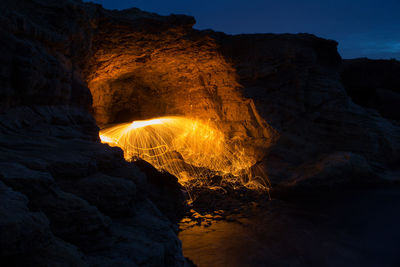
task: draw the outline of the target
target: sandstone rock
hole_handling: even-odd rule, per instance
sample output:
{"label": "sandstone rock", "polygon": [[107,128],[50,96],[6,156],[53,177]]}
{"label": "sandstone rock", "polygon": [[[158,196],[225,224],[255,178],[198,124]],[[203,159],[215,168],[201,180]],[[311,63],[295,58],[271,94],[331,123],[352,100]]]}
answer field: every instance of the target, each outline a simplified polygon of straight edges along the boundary
{"label": "sandstone rock", "polygon": [[[94,53],[84,72],[89,87],[93,96],[94,115],[98,124],[102,126],[106,124],[137,119],[143,119],[167,115],[183,115],[189,117],[193,117],[213,122],[230,136],[243,137],[249,135],[256,138],[272,138],[274,133],[257,113],[250,99],[246,99],[240,92],[241,85],[238,83],[236,71],[231,64],[230,59],[223,56],[220,51],[220,45],[211,35],[191,29],[192,19],[185,17],[173,17],[176,23],[170,23],[171,17],[163,18],[142,12],[129,17],[129,23],[119,22],[120,14],[104,11],[104,19],[101,23],[100,29],[94,37]],[[143,16],[146,16],[146,26],[143,26]],[[159,26],[154,29],[153,25]],[[117,27],[118,31],[113,30]]]}

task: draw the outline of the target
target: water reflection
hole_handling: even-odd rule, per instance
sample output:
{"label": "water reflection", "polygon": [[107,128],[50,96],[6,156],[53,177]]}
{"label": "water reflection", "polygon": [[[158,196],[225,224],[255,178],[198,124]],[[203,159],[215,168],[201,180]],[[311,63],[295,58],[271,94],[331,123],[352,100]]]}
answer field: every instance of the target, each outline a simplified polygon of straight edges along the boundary
{"label": "water reflection", "polygon": [[400,216],[399,212],[400,202],[400,189],[393,190],[379,190],[359,192],[338,193],[306,199],[286,200],[274,200],[261,207],[257,207],[245,214],[239,214],[227,217],[230,221],[214,219],[210,217],[201,225],[191,225],[189,220],[182,224],[183,229],[179,236],[182,241],[184,254],[200,267],[205,266],[353,266],[400,266],[400,247],[397,242],[400,238]]}

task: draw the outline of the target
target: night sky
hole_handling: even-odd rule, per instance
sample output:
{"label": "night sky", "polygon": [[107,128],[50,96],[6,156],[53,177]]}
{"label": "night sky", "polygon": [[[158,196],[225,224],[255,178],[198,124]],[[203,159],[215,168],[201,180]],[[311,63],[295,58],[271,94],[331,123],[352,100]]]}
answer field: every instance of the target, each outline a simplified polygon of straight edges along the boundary
{"label": "night sky", "polygon": [[267,0],[205,0],[201,1],[181,0],[91,0],[102,5],[107,9],[123,9],[131,7],[137,7],[143,10],[157,13],[162,15],[177,14],[185,14],[194,16],[197,22],[194,27],[198,29],[211,29],[232,34],[245,33],[296,33],[303,32],[312,33],[318,36],[339,41],[339,51],[343,58],[367,57],[372,58],[393,58],[400,59],[400,0],[277,0],[273,1]]}

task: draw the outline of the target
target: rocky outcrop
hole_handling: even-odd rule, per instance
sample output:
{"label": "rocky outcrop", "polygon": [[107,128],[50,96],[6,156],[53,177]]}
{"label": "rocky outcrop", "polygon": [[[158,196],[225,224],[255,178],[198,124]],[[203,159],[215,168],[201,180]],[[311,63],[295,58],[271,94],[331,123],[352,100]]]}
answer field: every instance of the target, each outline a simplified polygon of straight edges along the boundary
{"label": "rocky outcrop", "polygon": [[398,107],[400,104],[400,62],[396,60],[374,60],[363,58],[360,59],[344,60],[342,65],[341,74],[341,78],[348,94],[354,102],[364,107],[378,111],[383,117],[394,120],[399,120],[400,116],[398,111]]}
{"label": "rocky outcrop", "polygon": [[[62,265],[69,266],[113,265],[118,263],[127,266],[137,265],[152,266],[180,266],[185,264],[181,251],[180,242],[176,236],[176,228],[156,207],[147,197],[146,177],[134,165],[124,162],[121,150],[103,145],[69,125],[64,126],[51,124],[45,121],[25,121],[24,127],[11,129],[5,127],[12,125],[7,115],[1,115],[3,125],[1,134],[2,146],[0,156],[0,180],[6,189],[4,193],[17,192],[24,209],[19,208],[15,210],[7,205],[1,211],[1,243],[6,242],[18,242],[18,250],[13,249],[8,243],[3,245],[9,249],[1,251],[2,266],[8,263],[22,266],[49,258],[49,263],[43,261],[46,266]],[[27,232],[10,236],[2,234],[13,228],[19,223],[23,224],[17,228]],[[25,242],[29,242],[30,234],[35,241],[25,248]],[[37,107],[32,109],[36,114],[41,108]],[[64,258],[72,254],[68,261]],[[13,131],[18,130],[18,135]]]}
{"label": "rocky outcrop", "polygon": [[82,68],[91,54],[92,36],[100,7],[75,1],[6,1],[0,2],[2,27],[0,34],[1,41],[0,70],[0,266],[184,266],[186,262],[182,255],[180,242],[176,234],[176,226],[170,222],[148,198],[147,178],[135,165],[125,162],[122,151],[100,143],[97,126],[89,112],[92,106],[91,95],[82,77]]}
{"label": "rocky outcrop", "polygon": [[132,9],[121,12],[104,11],[99,22],[98,29],[93,38],[93,55],[84,70],[86,80],[93,96],[94,115],[99,125],[137,119],[143,119],[166,115],[181,115],[211,122],[228,136],[246,144],[247,152],[256,159],[274,185],[286,185],[294,177],[304,177],[302,164],[319,164],[320,159],[342,153],[350,153],[365,159],[372,173],[365,177],[374,177],[390,166],[396,166],[399,160],[400,132],[398,125],[381,117],[373,111],[364,109],[353,102],[342,85],[340,76],[342,63],[335,41],[325,40],[309,34],[290,35],[262,34],[232,36],[210,31],[198,31],[191,28],[194,21],[190,17],[180,16],[162,17]]}
{"label": "rocky outcrop", "polygon": [[[343,179],[346,175],[340,174],[342,160],[336,154],[351,154],[351,158],[361,158],[351,164],[362,164],[357,168],[364,168],[366,162],[372,172],[359,178],[367,184],[369,179],[383,173],[389,168],[397,168],[399,160],[400,130],[398,125],[381,117],[373,111],[365,109],[355,104],[347,94],[340,80],[341,60],[336,50],[336,42],[322,39],[307,34],[295,35],[263,35],[220,36],[225,55],[231,58],[238,73],[243,94],[252,99],[259,114],[280,136],[265,151],[262,163],[273,185],[283,185],[290,181],[293,186],[300,183],[293,183],[294,177],[304,177],[300,180],[312,179],[313,175],[309,176],[302,167],[305,163],[320,168],[321,158],[330,158],[330,162],[338,160],[336,180],[339,185],[347,181],[352,184],[353,179]],[[328,169],[322,172],[331,185],[336,184]],[[245,47],[252,47],[247,51]]]}

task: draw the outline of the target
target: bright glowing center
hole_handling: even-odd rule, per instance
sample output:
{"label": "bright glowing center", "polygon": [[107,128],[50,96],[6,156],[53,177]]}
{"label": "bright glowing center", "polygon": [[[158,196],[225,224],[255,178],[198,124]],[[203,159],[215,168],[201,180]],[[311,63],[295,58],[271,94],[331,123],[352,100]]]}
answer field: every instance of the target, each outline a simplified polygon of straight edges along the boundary
{"label": "bright glowing center", "polygon": [[168,122],[169,119],[167,118],[160,118],[156,119],[146,120],[137,121],[133,121],[129,127],[129,129],[135,129],[151,125],[160,124]]}

